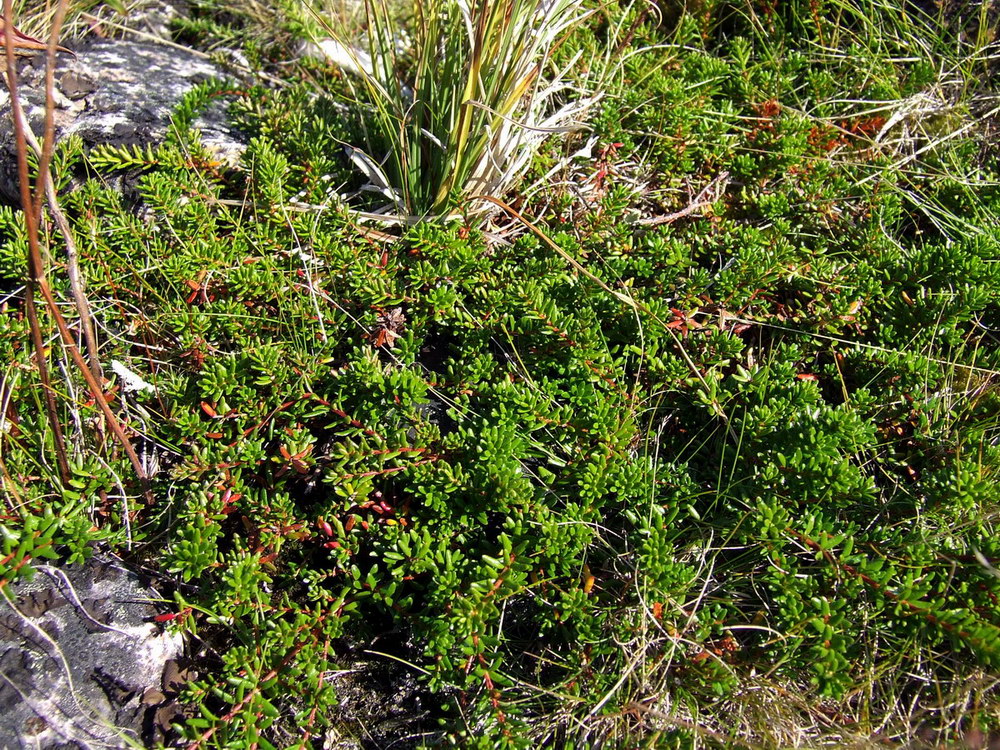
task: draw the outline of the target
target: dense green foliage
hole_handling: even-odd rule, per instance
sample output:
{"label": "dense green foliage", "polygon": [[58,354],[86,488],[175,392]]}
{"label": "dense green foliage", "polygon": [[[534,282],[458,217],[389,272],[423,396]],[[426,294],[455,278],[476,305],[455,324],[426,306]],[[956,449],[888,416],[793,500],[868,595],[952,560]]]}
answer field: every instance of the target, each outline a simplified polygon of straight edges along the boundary
{"label": "dense green foliage", "polygon": [[[58,483],[17,299],[7,298],[0,336],[4,362],[2,464],[7,503],[2,557],[7,578],[39,554],[81,555],[97,539],[160,567],[177,580],[175,624],[218,647],[222,662],[187,689],[199,713],[182,727],[202,747],[307,746],[321,737],[338,697],[325,673],[337,667],[341,644],[393,633],[438,700],[422,741],[484,746],[782,744],[789,716],[810,726],[825,705],[824,724],[865,737],[905,738],[924,726],[950,734],[970,728],[934,705],[961,688],[977,696],[980,727],[1000,723],[995,696],[978,688],[1000,665],[997,510],[1000,253],[1000,200],[979,77],[990,61],[965,57],[946,21],[887,9],[834,4],[706,3],[674,20],[635,7],[626,20],[621,72],[594,118],[595,147],[581,157],[588,133],[554,145],[534,168],[544,175],[564,151],[578,154],[522,209],[560,249],[587,268],[583,275],[538,234],[419,224],[397,239],[358,226],[335,187],[359,184],[341,146],[359,135],[327,94],[344,90],[341,74],[313,63],[301,82],[281,91],[204,84],[181,107],[170,142],[147,152],[60,148],[60,175],[142,173],[135,196],[92,178],[62,195],[78,237],[108,363],[115,359],[157,389],[135,392],[115,377],[114,404],[145,453],[160,457],[149,508],[124,456],[94,436],[99,414],[75,377],[66,379],[59,403],[74,432],[72,486]],[[225,96],[251,143],[239,170],[215,165],[188,124],[214,96]],[[12,291],[24,275],[24,238],[16,212],[3,210],[0,276]],[[609,9],[568,45],[590,51],[608,45]],[[718,187],[707,204],[672,222],[640,222],[681,209],[710,183]],[[751,693],[787,696],[754,722]]]}

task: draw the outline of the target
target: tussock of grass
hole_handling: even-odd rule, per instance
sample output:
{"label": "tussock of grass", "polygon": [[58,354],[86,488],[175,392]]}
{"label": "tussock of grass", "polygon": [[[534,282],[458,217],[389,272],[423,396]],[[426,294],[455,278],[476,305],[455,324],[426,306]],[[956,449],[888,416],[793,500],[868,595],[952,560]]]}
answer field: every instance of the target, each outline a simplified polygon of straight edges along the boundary
{"label": "tussock of grass", "polygon": [[358,104],[367,105],[362,125],[366,142],[351,155],[372,186],[389,199],[400,220],[408,221],[455,212],[473,216],[493,207],[476,200],[479,195],[502,197],[527,168],[541,140],[548,135],[574,129],[588,102],[575,96],[573,103],[558,100],[571,90],[566,68],[551,75],[551,53],[588,14],[578,3],[567,0],[427,0],[413,4],[409,38],[404,40],[397,32],[401,13],[384,0],[367,0],[364,4],[366,27],[363,48],[356,51],[351,41],[340,43],[360,79]]}

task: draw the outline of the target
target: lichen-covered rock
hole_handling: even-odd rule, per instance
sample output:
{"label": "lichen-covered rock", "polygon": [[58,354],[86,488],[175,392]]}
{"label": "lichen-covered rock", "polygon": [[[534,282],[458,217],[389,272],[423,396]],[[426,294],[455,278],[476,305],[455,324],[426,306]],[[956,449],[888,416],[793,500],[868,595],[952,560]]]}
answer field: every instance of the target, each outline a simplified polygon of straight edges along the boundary
{"label": "lichen-covered rock", "polygon": [[159,595],[137,576],[109,557],[95,555],[86,564],[68,566],[38,565],[34,578],[6,586],[0,599],[0,748],[33,748],[37,749],[129,747],[146,740],[170,689],[165,680],[182,649],[182,637],[167,633],[154,621]]}
{"label": "lichen-covered rock", "polygon": [[[194,86],[211,78],[225,78],[224,70],[192,51],[153,43],[119,39],[86,41],[76,49],[77,58],[59,55],[55,89],[55,120],[57,139],[77,133],[87,149],[99,144],[122,145],[158,145],[166,136],[172,113],[184,94]],[[202,141],[220,162],[234,165],[246,146],[228,125],[224,105],[221,101],[211,107],[194,124],[202,133]],[[19,95],[34,132],[39,136],[43,132],[45,63],[43,53],[21,61],[18,75]],[[0,86],[0,196],[10,202],[19,203],[14,139],[8,91]]]}

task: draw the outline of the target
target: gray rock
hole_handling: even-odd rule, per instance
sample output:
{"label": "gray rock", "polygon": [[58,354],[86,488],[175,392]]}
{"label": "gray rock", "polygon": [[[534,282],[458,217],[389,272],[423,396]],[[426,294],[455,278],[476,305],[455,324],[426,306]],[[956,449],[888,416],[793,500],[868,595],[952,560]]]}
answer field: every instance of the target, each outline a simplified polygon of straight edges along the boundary
{"label": "gray rock", "polygon": [[33,580],[7,585],[0,600],[0,748],[114,748],[140,745],[144,725],[155,721],[156,704],[164,703],[165,672],[182,651],[182,636],[167,633],[154,622],[159,594],[142,584],[140,578],[108,557],[95,555],[84,565],[58,567],[39,564]]}
{"label": "gray rock", "polygon": [[[194,51],[152,43],[122,39],[92,41],[77,50],[77,59],[64,54],[59,55],[55,89],[55,120],[57,139],[75,134],[81,137],[87,149],[99,144],[122,145],[156,145],[165,139],[173,111],[183,95],[195,85],[208,79],[226,77],[223,70]],[[221,163],[236,164],[246,145],[227,122],[224,102],[218,101],[195,122],[203,142]],[[18,75],[19,94],[35,135],[42,135],[44,120],[44,54],[22,60]],[[10,202],[19,203],[15,149],[8,91],[4,87],[0,92],[0,196]]]}

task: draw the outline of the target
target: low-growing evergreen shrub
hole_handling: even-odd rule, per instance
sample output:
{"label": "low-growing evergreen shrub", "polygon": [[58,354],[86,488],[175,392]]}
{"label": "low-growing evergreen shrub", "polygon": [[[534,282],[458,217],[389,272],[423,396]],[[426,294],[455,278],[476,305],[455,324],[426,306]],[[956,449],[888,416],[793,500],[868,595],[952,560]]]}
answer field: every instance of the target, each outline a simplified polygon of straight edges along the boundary
{"label": "low-growing evergreen shrub", "polygon": [[[9,517],[4,523],[4,577],[22,573],[39,555],[85,555],[88,541],[109,542],[175,577],[176,625],[216,647],[221,661],[185,690],[197,712],[180,730],[196,746],[310,746],[328,729],[349,733],[331,674],[346,658],[346,645],[392,635],[378,650],[412,665],[437,699],[421,726],[424,742],[481,746],[782,745],[819,715],[837,737],[908,739],[925,724],[954,738],[970,726],[939,697],[975,695],[979,726],[995,726],[998,705],[986,676],[998,669],[997,414],[997,278],[996,176],[982,160],[981,130],[957,113],[948,138],[888,123],[930,85],[935,50],[905,58],[889,24],[862,24],[864,5],[843,5],[840,25],[810,6],[709,3],[677,22],[633,7],[625,19],[597,13],[573,44],[599,46],[611,23],[631,30],[620,89],[606,99],[593,125],[600,145],[566,167],[584,201],[555,181],[523,210],[584,273],[533,231],[501,238],[476,226],[418,224],[397,238],[364,227],[330,192],[353,176],[338,147],[357,133],[311,84],[240,93],[220,82],[203,85],[181,107],[170,143],[144,151],[62,147],[61,170],[141,171],[141,211],[95,178],[66,193],[106,353],[156,389],[135,391],[114,380],[116,407],[142,450],[160,463],[149,508],[125,458],[92,437],[97,410],[72,377],[60,399],[66,423],[77,425],[70,488],[54,477],[17,300],[8,299],[0,341],[5,359],[3,465]],[[251,140],[240,170],[220,170],[187,129],[197,109],[222,94]],[[3,210],[0,274],[12,293],[23,275],[23,235],[15,213]],[[717,199],[671,222],[640,222],[678,210],[726,172]],[[327,92],[344,85],[338,72],[313,68]],[[898,102],[873,115],[864,101]]]}

